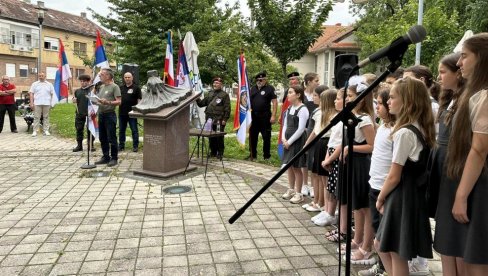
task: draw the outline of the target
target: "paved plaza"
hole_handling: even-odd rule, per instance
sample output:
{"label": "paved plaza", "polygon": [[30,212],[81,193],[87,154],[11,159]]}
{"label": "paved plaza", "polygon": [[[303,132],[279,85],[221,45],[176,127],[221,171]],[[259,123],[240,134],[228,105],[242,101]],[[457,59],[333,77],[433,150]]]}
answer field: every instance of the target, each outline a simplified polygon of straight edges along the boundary
{"label": "paved plaza", "polygon": [[[226,221],[275,173],[277,168],[251,162],[224,159],[224,170],[220,161],[212,160],[205,180],[203,166],[185,176],[164,180],[134,176],[131,170],[142,167],[142,152],[125,151],[120,153],[118,166],[110,168],[102,165],[92,170],[83,170],[79,167],[86,162],[86,153],[72,153],[74,141],[51,136],[30,137],[22,118],[17,119],[19,134],[10,133],[7,123],[0,134],[0,158],[2,166],[0,174],[0,275],[254,275],[338,275],[338,259],[335,253],[336,245],[325,240],[325,228],[315,226],[310,220],[311,216],[298,205],[291,204],[279,198],[287,185],[287,179],[283,176],[248,209],[232,226]],[[181,194],[166,194],[162,190],[173,185],[191,187],[189,192]],[[429,263],[434,275],[441,275],[438,257]],[[93,160],[99,160],[101,153],[99,144]],[[353,266],[355,272],[365,266]]]}

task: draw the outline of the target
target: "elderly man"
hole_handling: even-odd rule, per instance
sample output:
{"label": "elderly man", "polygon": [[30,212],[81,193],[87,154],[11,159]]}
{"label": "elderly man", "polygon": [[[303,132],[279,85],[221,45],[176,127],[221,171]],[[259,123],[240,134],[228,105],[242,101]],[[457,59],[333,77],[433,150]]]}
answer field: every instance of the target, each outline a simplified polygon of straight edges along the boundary
{"label": "elderly man", "polygon": [[118,148],[116,132],[117,118],[115,111],[115,107],[120,105],[121,101],[121,94],[119,86],[115,84],[113,79],[114,77],[113,71],[109,68],[101,69],[100,75],[100,79],[102,83],[99,90],[98,97],[100,98],[98,102],[99,108],[99,138],[101,145],[103,156],[99,161],[95,162],[95,164],[106,164],[110,167],[117,165],[118,161]]}
{"label": "elderly man", "polygon": [[50,136],[49,127],[49,115],[52,105],[55,92],[53,85],[50,82],[46,81],[46,76],[44,72],[40,72],[38,75],[39,80],[33,83],[29,91],[30,99],[30,106],[34,111],[34,116],[33,131],[32,135],[33,137],[37,136],[37,131],[39,127],[41,115],[43,119],[43,131],[45,136]]}
{"label": "elderly man", "polygon": [[251,88],[250,95],[252,123],[250,129],[249,139],[250,143],[250,155],[248,159],[252,160],[257,157],[257,146],[259,133],[261,133],[263,141],[263,156],[264,160],[268,160],[271,156],[270,150],[271,138],[271,125],[276,122],[277,102],[277,97],[275,92],[275,88],[267,83],[267,78],[266,71],[255,75],[256,85]]}
{"label": "elderly man", "polygon": [[12,133],[18,133],[15,120],[15,109],[16,111],[15,103],[15,97],[16,89],[15,85],[10,83],[10,80],[8,76],[4,75],[2,78],[2,85],[0,85],[0,133],[2,132],[4,124],[5,113],[8,112],[10,123],[10,127]]}
{"label": "elderly man", "polygon": [[133,152],[138,152],[139,136],[137,122],[137,118],[130,118],[128,113],[132,110],[132,107],[138,104],[142,98],[141,90],[133,81],[133,76],[129,71],[124,74],[124,84],[120,86],[120,90],[122,98],[121,104],[119,108],[119,150],[125,150],[126,134],[127,125],[128,123],[131,130],[133,143]]}

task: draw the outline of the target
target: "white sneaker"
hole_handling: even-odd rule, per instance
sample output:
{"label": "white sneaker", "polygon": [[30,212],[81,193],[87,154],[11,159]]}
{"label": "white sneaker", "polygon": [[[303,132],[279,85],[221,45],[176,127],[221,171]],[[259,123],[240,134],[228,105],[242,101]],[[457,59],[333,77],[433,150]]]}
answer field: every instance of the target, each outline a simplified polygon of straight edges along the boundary
{"label": "white sneaker", "polygon": [[295,194],[295,191],[292,189],[288,189],[286,193],[282,195],[282,198],[286,200],[288,200],[292,198]]}
{"label": "white sneaker", "polygon": [[309,205],[306,209],[307,211],[312,212],[320,212],[321,210],[320,206],[315,204],[313,204]]}
{"label": "white sneaker", "polygon": [[37,135],[37,131],[34,130],[32,133],[32,137],[36,137]]}
{"label": "white sneaker", "polygon": [[296,204],[301,203],[304,199],[303,200],[303,195],[301,193],[297,193],[290,199],[290,203]]}
{"label": "white sneaker", "polygon": [[413,260],[408,262],[409,270],[409,275],[416,276],[420,276],[429,275],[430,273],[430,271],[428,265],[425,265],[421,264],[415,260]]}
{"label": "white sneaker", "polygon": [[314,189],[311,185],[309,189],[309,194],[311,198],[314,198]]}
{"label": "white sneaker", "polygon": [[310,190],[308,185],[302,185],[301,194],[305,196],[309,195],[309,192]]}
{"label": "white sneaker", "polygon": [[358,274],[360,276],[374,276],[381,275],[385,272],[384,271],[380,269],[379,264],[374,264],[371,268],[364,270],[359,271]]}
{"label": "white sneaker", "polygon": [[307,209],[310,205],[311,207],[311,205],[307,203],[301,206],[303,209]]}
{"label": "white sneaker", "polygon": [[321,212],[315,216],[311,218],[311,221],[314,222],[318,219],[324,219],[322,218],[328,215],[327,212],[323,211]]}
{"label": "white sneaker", "polygon": [[46,130],[44,133],[45,136],[50,136],[51,135],[50,132]]}
{"label": "white sneaker", "polygon": [[336,217],[330,216],[327,212],[325,218],[321,219],[318,219],[313,222],[318,226],[324,226],[331,225],[337,223],[337,221]]}

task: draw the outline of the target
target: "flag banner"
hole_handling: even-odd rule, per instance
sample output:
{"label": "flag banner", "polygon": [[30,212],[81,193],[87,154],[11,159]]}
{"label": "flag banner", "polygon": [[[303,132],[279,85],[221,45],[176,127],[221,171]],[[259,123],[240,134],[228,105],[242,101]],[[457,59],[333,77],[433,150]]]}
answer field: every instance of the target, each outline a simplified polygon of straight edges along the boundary
{"label": "flag banner", "polygon": [[175,87],[174,70],[173,53],[172,36],[172,32],[168,30],[167,38],[167,42],[165,58],[164,71],[164,75],[165,83],[169,85]]}
{"label": "flag banner", "polygon": [[187,61],[187,65],[189,70],[189,74],[193,90],[196,91],[202,91],[203,88],[199,73],[199,68],[197,62],[199,53],[199,49],[195,40],[192,32],[187,32],[183,41],[183,44]]}
{"label": "flag banner", "polygon": [[72,76],[71,75],[70,67],[67,59],[65,51],[64,46],[61,39],[59,39],[59,43],[60,47],[59,52],[59,65],[56,73],[54,85],[55,92],[55,96],[53,97],[51,105],[53,106],[61,100],[68,97],[68,90],[69,86],[68,81]]}
{"label": "flag banner", "polygon": [[288,100],[288,98],[287,97],[282,105],[279,121],[280,126],[278,138],[278,154],[281,160],[283,156],[284,148],[283,143],[281,137],[282,137],[283,125],[286,119],[286,112],[290,104]]}
{"label": "flag banner", "polygon": [[192,89],[192,86],[190,81],[189,70],[187,62],[187,60],[183,43],[183,41],[180,41],[178,53],[177,74],[176,83],[176,87],[191,89]]}
{"label": "flag banner", "polygon": [[110,66],[107,58],[106,55],[101,37],[100,33],[97,29],[97,34],[95,50],[95,59],[93,73],[95,75],[93,83],[94,84],[98,83],[100,80],[98,74],[95,74],[96,68],[104,69],[105,68],[110,68]]}
{"label": "flag banner", "polygon": [[237,61],[238,77],[238,82],[239,86],[234,117],[234,131],[236,131],[236,137],[238,141],[241,146],[245,146],[245,142],[247,134],[252,122],[251,115],[250,92],[245,58],[243,53],[241,53]]}
{"label": "flag banner", "polygon": [[97,113],[99,107],[98,106],[93,104],[89,99],[88,102],[88,118],[87,116],[88,123],[87,121],[88,128],[91,133],[95,138],[95,139],[99,139],[99,126],[98,122]]}

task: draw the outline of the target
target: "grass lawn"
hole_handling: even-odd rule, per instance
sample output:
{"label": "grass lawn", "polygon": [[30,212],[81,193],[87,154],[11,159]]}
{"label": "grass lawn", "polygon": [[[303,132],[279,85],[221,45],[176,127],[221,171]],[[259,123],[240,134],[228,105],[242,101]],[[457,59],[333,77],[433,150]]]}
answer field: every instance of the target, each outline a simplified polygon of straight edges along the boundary
{"label": "grass lawn", "polygon": [[[75,145],[76,130],[74,125],[75,111],[75,104],[58,104],[51,110],[50,117],[50,122],[52,126],[52,132],[62,137],[72,139]],[[243,149],[237,141],[235,135],[233,135],[225,138],[225,151],[224,156],[227,158],[243,160],[249,155],[248,143]],[[273,132],[271,142],[271,157],[269,161],[264,161],[262,155],[262,140],[260,136],[258,146],[258,153],[257,162],[279,167],[281,163],[277,153],[277,133],[279,130],[279,126],[276,122],[272,128]],[[233,133],[232,128],[234,119],[235,101],[231,101],[231,116],[225,129],[229,133]],[[144,137],[143,128],[143,120],[138,120],[139,126],[139,133],[140,137]],[[196,142],[196,138],[191,136],[190,143],[190,153]],[[126,148],[132,148],[132,143],[128,141],[126,144]],[[131,137],[130,129],[128,127],[126,134],[127,137]],[[143,146],[143,142],[141,142],[139,146]]]}

